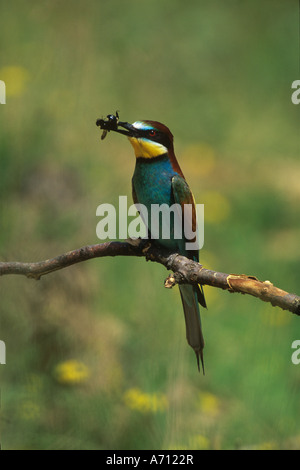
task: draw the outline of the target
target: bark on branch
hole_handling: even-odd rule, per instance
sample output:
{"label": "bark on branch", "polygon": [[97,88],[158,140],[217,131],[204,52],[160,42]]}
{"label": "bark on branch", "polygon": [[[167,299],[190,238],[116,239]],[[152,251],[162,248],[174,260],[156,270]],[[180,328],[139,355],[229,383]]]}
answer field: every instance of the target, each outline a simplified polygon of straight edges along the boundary
{"label": "bark on branch", "polygon": [[128,240],[124,242],[108,242],[100,244],[86,246],[63,254],[51,259],[33,263],[11,262],[0,262],[0,275],[17,274],[38,280],[44,275],[90,259],[111,256],[133,256],[144,257],[148,260],[160,263],[173,272],[165,281],[165,287],[170,288],[177,284],[183,283],[207,285],[232,292],[238,292],[251,295],[295,314],[300,315],[300,297],[276,287],[269,281],[262,282],[253,276],[222,273],[206,269],[199,263],[192,261],[181,255],[168,252],[143,240]]}

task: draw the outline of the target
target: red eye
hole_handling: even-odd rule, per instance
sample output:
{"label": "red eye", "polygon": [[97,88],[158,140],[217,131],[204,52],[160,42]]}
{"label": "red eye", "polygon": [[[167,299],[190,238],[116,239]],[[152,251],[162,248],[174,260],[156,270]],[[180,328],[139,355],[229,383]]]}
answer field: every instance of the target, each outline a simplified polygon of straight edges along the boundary
{"label": "red eye", "polygon": [[155,136],[156,135],[156,131],[152,129],[152,130],[149,131],[149,135],[151,136]]}

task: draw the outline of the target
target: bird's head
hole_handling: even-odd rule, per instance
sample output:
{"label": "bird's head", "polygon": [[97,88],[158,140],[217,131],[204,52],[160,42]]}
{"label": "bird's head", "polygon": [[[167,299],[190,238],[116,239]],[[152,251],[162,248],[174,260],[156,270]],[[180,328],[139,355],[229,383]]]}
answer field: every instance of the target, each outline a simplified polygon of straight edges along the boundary
{"label": "bird's head", "polygon": [[132,124],[125,122],[118,122],[118,128],[114,131],[127,135],[134,149],[137,158],[141,157],[144,158],[154,158],[168,153],[173,151],[173,136],[169,129],[162,123],[155,121],[143,120],[145,121],[137,121]]}

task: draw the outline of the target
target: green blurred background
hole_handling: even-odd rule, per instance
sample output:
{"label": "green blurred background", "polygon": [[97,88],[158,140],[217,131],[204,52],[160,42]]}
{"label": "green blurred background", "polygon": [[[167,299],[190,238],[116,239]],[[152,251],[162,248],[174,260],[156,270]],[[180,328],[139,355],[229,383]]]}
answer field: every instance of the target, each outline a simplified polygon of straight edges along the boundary
{"label": "green blurred background", "polygon": [[[0,260],[39,261],[88,244],[96,244],[96,207],[102,203],[117,204],[119,195],[131,195],[131,178],[135,165],[132,147],[122,136],[110,134],[102,143],[95,120],[119,109],[121,120],[156,119],[168,125],[175,136],[175,151],[198,203],[205,203],[205,245],[200,255],[204,265],[218,271],[253,274],[290,292],[300,293],[300,217],[299,109],[291,103],[291,83],[298,78],[298,5],[297,1],[244,1],[164,0],[60,1],[14,0],[0,5],[0,77],[7,85],[7,105],[0,105]],[[116,258],[89,261],[47,276],[37,282],[16,276],[3,276],[0,285],[0,339],[6,342],[6,365],[0,365],[1,391],[1,441],[3,449],[231,449],[242,448],[275,449],[300,448],[300,365],[293,365],[291,343],[300,337],[300,319],[253,298],[205,288],[209,311],[202,312],[205,341],[206,377],[198,373],[194,352],[186,343],[183,314],[177,288],[169,291],[162,286],[167,273],[163,267],[140,259]]]}

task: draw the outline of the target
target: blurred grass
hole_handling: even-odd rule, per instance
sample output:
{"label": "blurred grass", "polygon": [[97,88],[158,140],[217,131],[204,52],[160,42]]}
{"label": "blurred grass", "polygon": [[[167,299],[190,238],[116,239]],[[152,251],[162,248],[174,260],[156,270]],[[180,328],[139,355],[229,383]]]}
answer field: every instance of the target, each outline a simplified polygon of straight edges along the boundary
{"label": "blurred grass", "polygon": [[[297,46],[298,24],[296,1],[274,1],[216,2],[167,0],[147,2],[130,1],[46,2],[15,0],[0,7],[0,79],[7,81],[7,104],[0,107],[0,251],[2,260],[34,261],[48,258],[82,245],[97,243],[95,210],[100,203],[117,203],[119,195],[131,195],[130,182],[134,167],[133,151],[123,137],[110,135],[101,143],[95,120],[118,109],[122,120],[153,119],[165,122],[174,133],[176,153],[198,203],[205,203],[205,245],[200,257],[205,265],[220,271],[252,274],[292,292],[299,293],[300,230],[299,213],[299,120],[297,107],[291,104],[290,87],[298,72]],[[164,269],[137,259],[117,259],[88,262],[45,277],[38,283],[16,277],[2,277],[0,287],[0,339],[6,342],[8,364],[1,366],[1,440],[3,448],[48,449],[151,449],[300,448],[299,368],[291,363],[291,342],[300,337],[299,319],[250,298],[205,288],[209,309],[202,314],[204,323],[206,376],[198,375],[193,351],[186,344],[183,318],[178,292],[163,290]]]}

